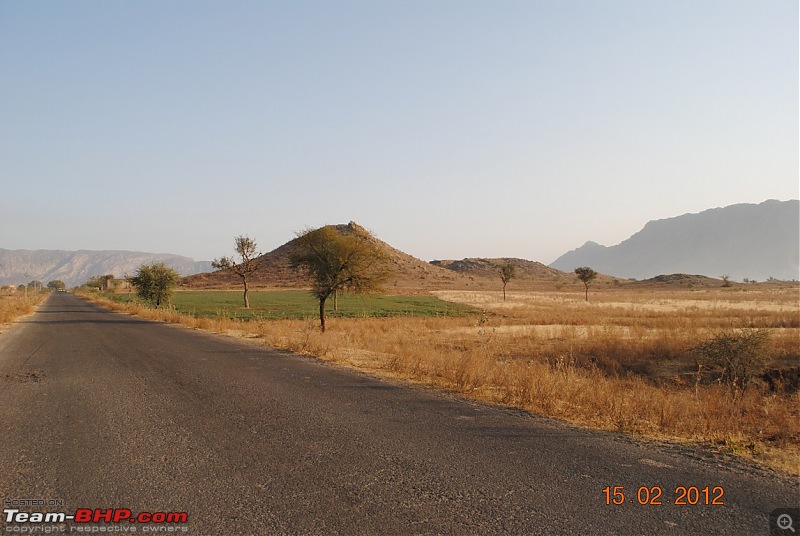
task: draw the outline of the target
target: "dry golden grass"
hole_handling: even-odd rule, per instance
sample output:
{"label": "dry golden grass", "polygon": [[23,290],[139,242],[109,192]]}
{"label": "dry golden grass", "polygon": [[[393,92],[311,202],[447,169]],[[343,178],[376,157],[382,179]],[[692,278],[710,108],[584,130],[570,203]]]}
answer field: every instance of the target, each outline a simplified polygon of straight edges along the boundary
{"label": "dry golden grass", "polygon": [[26,293],[22,292],[5,292],[0,295],[0,324],[9,323],[21,316],[31,313],[37,305],[43,301],[49,295],[49,291],[43,291],[39,292],[31,290]]}
{"label": "dry golden grass", "polygon": [[499,292],[451,291],[435,292],[439,297],[480,307],[486,312],[479,317],[447,318],[329,319],[329,332],[321,335],[316,321],[237,322],[225,319],[196,318],[105,301],[105,305],[165,322],[181,323],[193,328],[256,338],[271,345],[384,375],[400,377],[451,390],[485,401],[513,406],[587,426],[697,443],[742,455],[793,474],[800,474],[800,392],[770,392],[765,384],[756,382],[744,392],[733,391],[729,386],[699,380],[691,348],[723,329],[768,328],[771,334],[766,357],[773,367],[800,365],[800,294],[797,287],[766,287],[746,290],[644,291],[617,290],[591,294],[588,304],[580,294],[561,292],[512,292],[504,303]]}

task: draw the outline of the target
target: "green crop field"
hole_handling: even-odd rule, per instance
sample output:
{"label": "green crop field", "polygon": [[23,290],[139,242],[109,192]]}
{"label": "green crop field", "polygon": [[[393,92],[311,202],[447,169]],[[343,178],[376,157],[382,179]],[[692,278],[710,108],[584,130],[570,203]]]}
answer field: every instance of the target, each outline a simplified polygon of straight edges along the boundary
{"label": "green crop field", "polygon": [[[172,304],[180,312],[200,317],[222,317],[244,319],[266,319],[270,320],[307,318],[318,316],[318,300],[307,291],[295,290],[283,290],[279,291],[249,291],[250,309],[243,309],[242,291],[176,291],[172,297]],[[469,306],[444,301],[432,296],[408,296],[404,295],[384,296],[364,296],[348,294],[343,294],[339,296],[337,313],[333,311],[333,299],[328,299],[326,303],[326,316],[333,317],[447,316],[466,316],[481,312]],[[135,299],[135,295],[118,294],[113,297],[120,301],[130,301]]]}

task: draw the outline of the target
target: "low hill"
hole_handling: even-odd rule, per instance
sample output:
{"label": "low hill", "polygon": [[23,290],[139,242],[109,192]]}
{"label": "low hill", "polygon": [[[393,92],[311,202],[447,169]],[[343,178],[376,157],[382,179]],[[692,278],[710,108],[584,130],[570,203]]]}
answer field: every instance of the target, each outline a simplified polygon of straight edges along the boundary
{"label": "low hill", "polygon": [[608,247],[589,241],[581,247],[564,254],[551,264],[553,268],[570,271],[579,266],[590,266],[600,272],[626,278],[642,279],[655,277],[660,274],[685,273],[717,277],[726,274],[733,280],[764,280],[771,278],[796,281],[800,276],[800,200],[783,201],[769,200],[759,204],[739,204],[676,217],[648,222],[643,229],[617,245]]}
{"label": "low hill", "polygon": [[679,274],[658,275],[658,276],[640,281],[633,282],[626,285],[629,288],[646,287],[650,288],[657,287],[680,287],[684,288],[705,287],[711,288],[724,286],[724,282],[720,279],[712,278],[701,275]]}
{"label": "low hill", "polygon": [[0,285],[17,285],[37,280],[45,284],[53,280],[61,280],[69,287],[80,285],[91,277],[110,274],[120,279],[127,274],[132,274],[143,263],[162,262],[172,267],[182,275],[186,275],[211,270],[211,261],[197,261],[187,257],[171,254],[110,250],[95,251],[89,250],[68,251],[60,250],[16,250],[0,249]]}
{"label": "low hill", "polygon": [[460,260],[433,260],[430,264],[444,268],[466,275],[496,279],[501,266],[505,264],[510,264],[516,268],[516,279],[525,279],[552,280],[567,276],[564,272],[545,265],[539,262],[516,258],[467,258]]}
{"label": "low hill", "polygon": [[[443,267],[469,277],[474,283],[474,287],[485,290],[500,288],[500,267],[504,264],[510,264],[516,268],[515,276],[511,281],[508,288],[514,290],[549,290],[576,287],[584,288],[572,270],[565,272],[543,264],[539,262],[516,258],[466,258],[461,260],[433,260],[430,264]],[[618,286],[622,284],[617,278],[599,272],[594,284],[614,285]]]}
{"label": "low hill", "polygon": [[[394,274],[388,283],[389,289],[440,289],[469,287],[472,283],[468,277],[440,267],[432,265],[394,248],[385,242],[375,238],[376,243],[388,255]],[[307,287],[309,283],[306,277],[290,267],[289,257],[296,247],[296,238],[257,258],[259,269],[252,277],[253,287],[279,287],[300,288]],[[182,286],[193,288],[225,288],[240,285],[240,278],[228,272],[213,272],[194,275],[185,279]],[[360,227],[354,222],[332,226],[339,232],[346,233]]]}

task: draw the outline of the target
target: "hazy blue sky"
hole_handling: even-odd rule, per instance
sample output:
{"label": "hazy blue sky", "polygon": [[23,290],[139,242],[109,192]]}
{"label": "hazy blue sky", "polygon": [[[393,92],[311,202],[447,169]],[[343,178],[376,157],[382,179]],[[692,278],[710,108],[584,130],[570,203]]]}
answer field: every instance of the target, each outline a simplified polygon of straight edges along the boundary
{"label": "hazy blue sky", "polygon": [[15,249],[122,249],[177,253],[204,260],[233,253],[233,236],[249,233],[266,253],[305,227],[355,220],[391,244],[422,259],[511,256],[547,262],[589,240],[613,246],[652,220],[736,203],[798,198],[798,2],[794,0],[735,0],[317,1],[0,1],[0,247]]}

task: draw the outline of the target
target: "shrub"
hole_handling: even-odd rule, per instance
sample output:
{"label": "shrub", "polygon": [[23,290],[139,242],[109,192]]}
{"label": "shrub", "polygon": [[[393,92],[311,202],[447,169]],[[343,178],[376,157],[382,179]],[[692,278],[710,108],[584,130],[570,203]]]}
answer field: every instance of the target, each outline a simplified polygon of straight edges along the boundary
{"label": "shrub", "polygon": [[748,329],[739,331],[727,331],[716,334],[707,341],[692,349],[698,357],[698,370],[705,369],[718,375],[719,382],[729,385],[734,389],[745,390],[752,379],[763,373],[766,368],[768,358],[763,350],[769,338],[769,331],[765,329]]}
{"label": "shrub", "polygon": [[167,266],[162,262],[157,263],[147,264],[141,265],[134,276],[130,279],[130,283],[137,289],[137,294],[143,299],[153,304],[157,308],[161,306],[162,302],[166,304],[169,300],[173,289],[177,284],[179,277],[178,273],[172,268]]}

